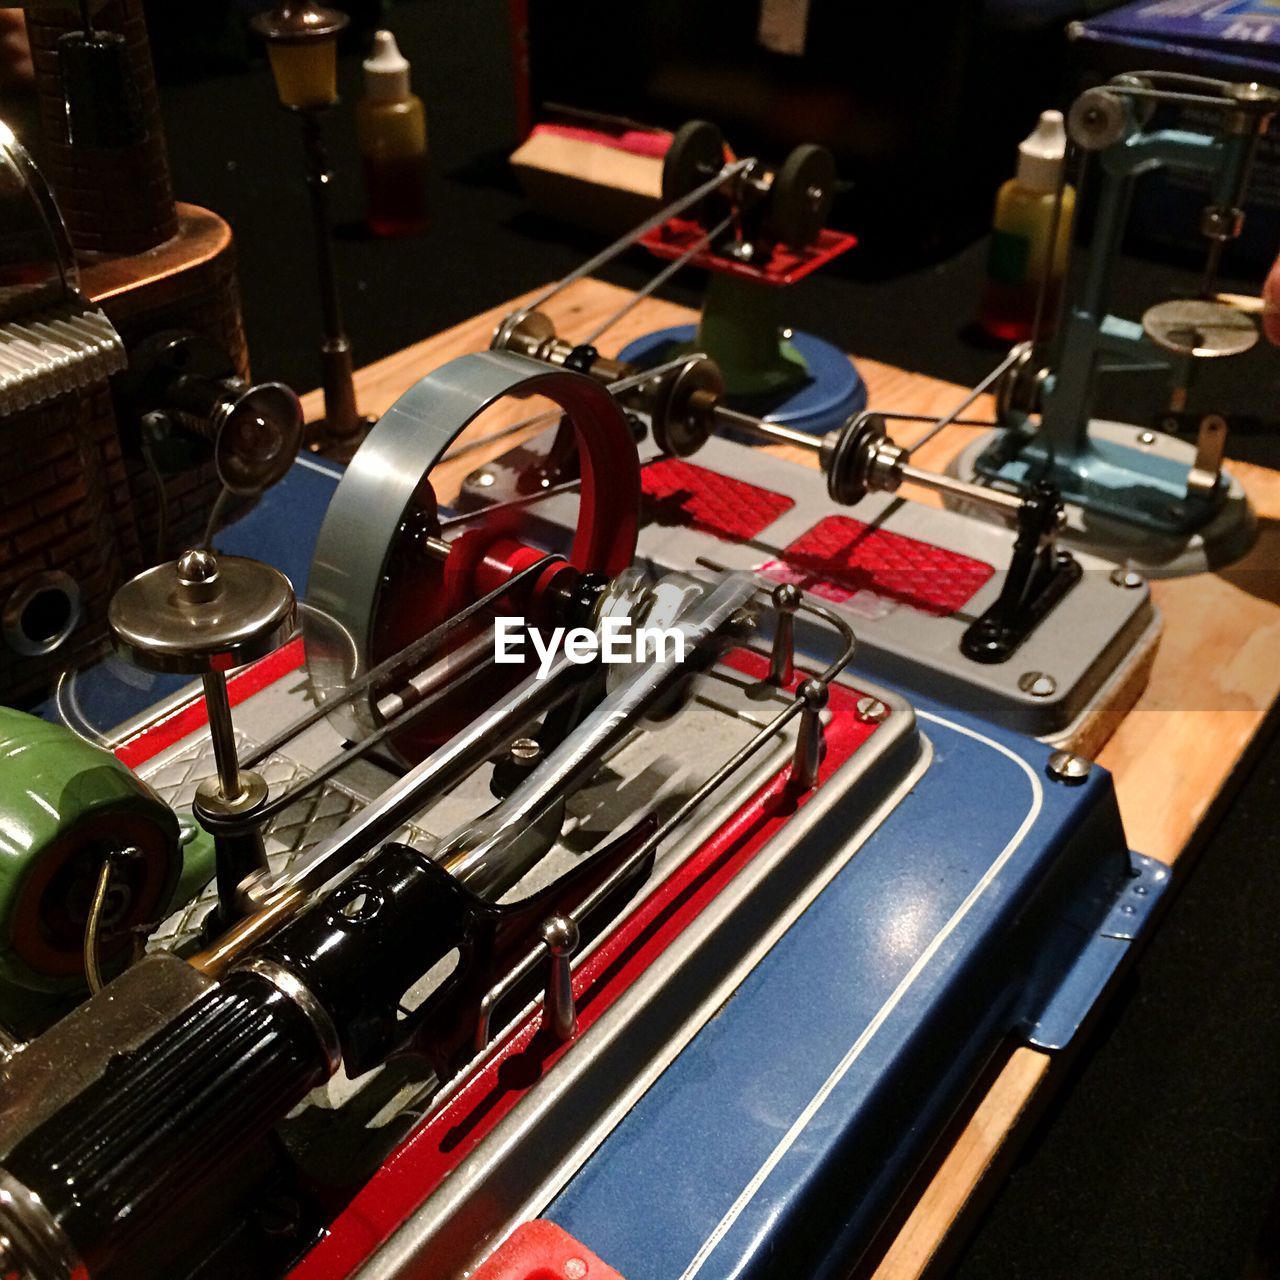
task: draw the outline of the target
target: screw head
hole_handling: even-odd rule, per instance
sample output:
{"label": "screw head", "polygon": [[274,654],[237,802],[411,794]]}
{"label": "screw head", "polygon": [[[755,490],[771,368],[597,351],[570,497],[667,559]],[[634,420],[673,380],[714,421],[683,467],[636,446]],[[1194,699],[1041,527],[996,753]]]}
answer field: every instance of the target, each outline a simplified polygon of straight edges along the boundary
{"label": "screw head", "polygon": [[1057,690],[1056,680],[1050,675],[1036,671],[1024,672],[1019,678],[1018,686],[1021,691],[1035,697],[1044,698],[1052,696]]}
{"label": "screw head", "polygon": [[542,750],[540,745],[535,739],[528,737],[516,738],[512,743],[509,750],[510,758],[515,762],[530,768],[542,758]]}
{"label": "screw head", "polygon": [[1118,566],[1110,573],[1110,580],[1112,584],[1127,589],[1135,589],[1142,586],[1144,581],[1143,576],[1135,570],[1122,566]]}
{"label": "screw head", "polygon": [[858,720],[864,723],[875,724],[882,723],[889,715],[889,707],[879,699],[869,696],[863,696],[856,705],[856,713]]}
{"label": "screw head", "polygon": [[1046,766],[1047,775],[1055,781],[1069,786],[1080,785],[1086,781],[1093,767],[1092,762],[1083,757],[1067,751],[1056,751],[1050,757]]}
{"label": "screw head", "polygon": [[1156,434],[1150,430],[1144,430],[1139,433],[1138,440],[1141,445],[1148,446],[1155,444],[1156,440]]}

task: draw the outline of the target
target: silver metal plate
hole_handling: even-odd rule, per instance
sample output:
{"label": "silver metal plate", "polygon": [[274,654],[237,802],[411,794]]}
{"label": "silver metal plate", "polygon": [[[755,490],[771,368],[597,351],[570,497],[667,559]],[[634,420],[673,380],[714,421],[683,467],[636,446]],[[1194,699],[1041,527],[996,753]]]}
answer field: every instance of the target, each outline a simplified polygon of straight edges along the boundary
{"label": "silver metal plate", "polygon": [[[1131,651],[1158,631],[1159,623],[1146,583],[1124,588],[1111,580],[1113,564],[1081,551],[1083,577],[1009,660],[992,666],[973,662],[959,651],[962,633],[998,596],[1011,555],[1014,534],[1006,526],[884,494],[872,494],[851,509],[832,504],[821,472],[715,437],[687,462],[786,496],[794,504],[749,542],[728,541],[680,524],[642,523],[638,556],[659,574],[687,566],[701,556],[731,569],[753,569],[781,558],[780,552],[828,516],[842,516],[982,561],[997,570],[959,612],[939,617],[869,591],[859,591],[841,603],[824,599],[849,619],[860,643],[851,671],[948,704],[1015,730],[1056,742],[1065,741],[1108,693],[1110,683]],[[576,509],[574,495],[554,495],[536,506],[546,539],[554,545]],[[800,623],[796,629],[799,648],[826,657],[827,633]],[[466,491],[475,500],[504,493],[499,461],[485,466],[499,477],[488,489]]]}
{"label": "silver metal plate", "polygon": [[1148,308],[1142,318],[1143,329],[1148,337],[1159,346],[1176,354],[1201,358],[1217,358],[1241,354],[1251,349],[1259,341],[1258,327],[1249,316],[1226,303],[1197,299],[1173,299]]}

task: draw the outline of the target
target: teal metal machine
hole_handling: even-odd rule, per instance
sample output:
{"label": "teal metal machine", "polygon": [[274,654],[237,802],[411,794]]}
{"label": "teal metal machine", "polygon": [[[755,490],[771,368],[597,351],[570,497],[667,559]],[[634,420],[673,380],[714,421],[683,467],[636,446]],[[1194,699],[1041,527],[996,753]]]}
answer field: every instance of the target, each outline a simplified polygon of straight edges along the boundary
{"label": "teal metal machine", "polygon": [[[1067,119],[1070,139],[1081,152],[1096,154],[1101,187],[1090,255],[1079,289],[1068,300],[1054,349],[1032,340],[1000,389],[999,408],[1003,428],[964,453],[959,469],[991,480],[1052,482],[1074,512],[1069,536],[1155,575],[1193,572],[1237,559],[1255,537],[1255,520],[1242,490],[1221,467],[1228,422],[1221,413],[1193,410],[1193,383],[1200,360],[1238,355],[1252,347],[1258,336],[1251,318],[1214,296],[1222,249],[1239,235],[1252,158],[1280,103],[1280,93],[1255,83],[1234,84],[1180,73],[1149,72],[1120,76],[1079,96]],[[1198,297],[1161,301],[1136,321],[1111,312],[1112,289],[1136,179],[1159,167],[1195,174],[1209,192],[1199,222],[1209,250]],[[1094,410],[1103,377],[1164,371],[1169,395],[1159,425],[1172,429],[1191,424],[1197,435],[1195,445],[1143,426],[1099,421]],[[1206,127],[1153,127],[1157,107],[1192,107]]]}

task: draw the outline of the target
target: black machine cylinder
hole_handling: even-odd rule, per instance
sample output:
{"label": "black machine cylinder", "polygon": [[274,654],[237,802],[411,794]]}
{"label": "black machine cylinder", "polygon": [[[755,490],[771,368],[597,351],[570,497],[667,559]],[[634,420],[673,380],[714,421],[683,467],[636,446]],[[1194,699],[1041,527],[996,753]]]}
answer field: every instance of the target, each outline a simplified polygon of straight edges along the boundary
{"label": "black machine cylinder", "polygon": [[[129,1254],[153,1247],[145,1239],[183,1199],[208,1192],[254,1142],[333,1070],[313,1023],[296,1002],[258,972],[238,971],[200,995],[173,1021],[136,1048],[114,1055],[97,1079],[24,1136],[5,1157],[0,1174],[11,1193],[0,1205],[0,1234],[11,1242],[35,1236],[60,1240],[69,1275],[130,1275]],[[16,1255],[6,1260],[16,1275],[48,1276],[48,1254],[43,1261]]]}
{"label": "black machine cylinder", "polygon": [[[342,1065],[353,1078],[403,1052],[423,1054],[445,1079],[473,1054],[480,999],[526,954],[547,919],[572,911],[651,836],[657,822],[650,817],[549,885],[512,905],[487,903],[424,854],[406,845],[388,844],[314,908],[301,914],[225,976],[158,1022],[143,1040],[107,1056],[101,1070],[71,1081],[10,1147],[0,1160],[0,1273],[51,1280],[155,1274],[139,1264],[176,1215],[218,1199],[228,1219],[236,1167],[293,1107]],[[110,1043],[119,1013],[111,984],[74,1014],[76,1044]],[[417,980],[453,955],[457,963],[414,1009],[404,1009],[404,999]],[[642,861],[617,889],[619,902],[649,870]],[[509,997],[518,1007],[534,993],[526,982]]]}

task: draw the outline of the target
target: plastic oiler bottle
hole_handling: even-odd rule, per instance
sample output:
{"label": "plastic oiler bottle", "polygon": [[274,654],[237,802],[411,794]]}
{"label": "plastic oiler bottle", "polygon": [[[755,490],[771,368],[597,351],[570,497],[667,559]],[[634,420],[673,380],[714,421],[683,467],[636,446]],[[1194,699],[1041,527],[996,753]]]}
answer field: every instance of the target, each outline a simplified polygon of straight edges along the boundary
{"label": "plastic oiler bottle", "polygon": [[410,235],[427,229],[426,174],[427,133],[424,103],[410,90],[410,65],[399,51],[393,32],[381,30],[375,34],[371,55],[363,62],[365,93],[356,105],[357,138],[364,165],[368,225],[373,234],[385,236]]}
{"label": "plastic oiler bottle", "polygon": [[1054,210],[1065,161],[1066,136],[1061,112],[1052,110],[1043,112],[1033,133],[1020,144],[1017,173],[999,189],[979,319],[983,328],[994,337],[1014,343],[1029,338],[1032,332],[1042,280],[1049,276],[1041,322],[1041,335],[1049,333],[1055,320],[1068,256],[1076,194],[1072,185],[1063,184],[1061,209],[1055,234]]}

